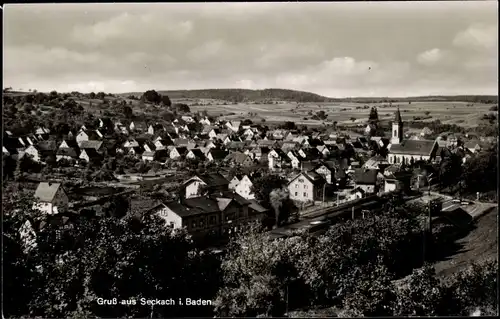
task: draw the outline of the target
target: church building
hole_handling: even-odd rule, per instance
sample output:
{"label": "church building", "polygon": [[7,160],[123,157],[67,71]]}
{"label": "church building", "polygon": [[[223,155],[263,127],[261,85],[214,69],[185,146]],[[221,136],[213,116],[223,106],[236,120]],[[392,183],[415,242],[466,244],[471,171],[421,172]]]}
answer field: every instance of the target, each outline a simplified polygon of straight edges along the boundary
{"label": "church building", "polygon": [[435,159],[438,148],[437,142],[432,140],[405,140],[403,133],[403,123],[400,112],[399,107],[395,113],[395,117],[392,126],[390,147],[388,157],[388,162],[391,164],[402,163],[409,164],[413,162],[424,160],[427,161]]}

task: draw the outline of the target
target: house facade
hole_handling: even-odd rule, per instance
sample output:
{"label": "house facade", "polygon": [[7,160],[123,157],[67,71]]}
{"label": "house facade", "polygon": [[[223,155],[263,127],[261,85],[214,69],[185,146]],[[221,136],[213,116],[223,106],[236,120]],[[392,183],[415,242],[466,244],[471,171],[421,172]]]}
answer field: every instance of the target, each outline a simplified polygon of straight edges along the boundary
{"label": "house facade", "polygon": [[47,214],[55,214],[66,211],[68,207],[69,200],[65,192],[60,183],[47,183],[43,182],[38,185],[34,196],[36,200],[33,207]]}

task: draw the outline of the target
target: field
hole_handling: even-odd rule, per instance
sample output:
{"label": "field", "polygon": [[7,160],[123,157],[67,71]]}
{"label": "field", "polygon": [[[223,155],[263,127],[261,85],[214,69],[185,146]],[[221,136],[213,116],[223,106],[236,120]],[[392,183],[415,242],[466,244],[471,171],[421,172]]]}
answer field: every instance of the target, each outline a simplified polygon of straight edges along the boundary
{"label": "field", "polygon": [[[276,104],[245,104],[241,103],[229,105],[217,104],[213,103],[208,105],[198,106],[190,106],[192,111],[201,111],[205,110],[212,115],[221,115],[225,119],[240,120],[249,118],[258,123],[263,119],[267,122],[277,122],[292,121],[297,124],[312,125],[320,125],[323,121],[311,119],[309,112],[315,113],[322,110],[328,115],[327,122],[337,121],[337,123],[347,126],[365,125],[372,105],[377,107],[380,120],[392,120],[398,105],[404,121],[412,120],[416,117],[426,117],[426,112],[430,112],[423,121],[432,121],[438,119],[443,123],[450,124],[455,124],[466,127],[477,126],[481,121],[482,115],[489,112],[492,104],[474,104],[463,102],[432,102],[394,103],[390,106],[386,103],[369,104],[353,103],[283,103]],[[249,117],[249,113],[256,113],[256,116]],[[363,108],[366,104],[369,108]]]}

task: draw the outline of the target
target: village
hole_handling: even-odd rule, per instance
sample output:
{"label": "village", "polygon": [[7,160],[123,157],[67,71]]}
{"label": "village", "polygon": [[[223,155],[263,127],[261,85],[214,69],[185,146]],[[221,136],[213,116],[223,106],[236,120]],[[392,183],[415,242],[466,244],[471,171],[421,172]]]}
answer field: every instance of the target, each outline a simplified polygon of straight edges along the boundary
{"label": "village", "polygon": [[[476,136],[445,134],[429,139],[433,132],[426,126],[419,134],[405,135],[404,120],[398,107],[390,126],[385,132],[380,126],[376,108],[372,107],[362,134],[328,127],[322,130],[300,130],[291,122],[273,129],[250,121],[226,121],[198,114],[185,113],[170,122],[147,122],[120,120],[102,116],[62,136],[53,135],[47,128],[38,127],[31,134],[17,136],[8,131],[4,132],[3,156],[17,163],[15,179],[33,188],[36,207],[52,218],[63,223],[71,223],[72,217],[79,215],[98,216],[159,215],[172,228],[185,228],[195,239],[206,244],[227,239],[243,225],[255,221],[265,224],[270,230],[278,226],[289,227],[296,222],[304,226],[302,219],[327,215],[338,210],[339,205],[351,215],[382,207],[378,200],[367,206],[367,199],[385,199],[392,193],[404,194],[409,199],[422,194],[422,190],[430,190],[438,181],[442,162],[453,156],[463,164],[488,147],[489,141]],[[466,212],[481,213],[474,201],[437,194],[439,198]],[[276,189],[268,188],[274,182],[275,188],[285,191],[277,200],[280,208],[265,198]],[[479,201],[481,194],[477,193],[473,200]],[[293,203],[284,208],[285,200]]]}

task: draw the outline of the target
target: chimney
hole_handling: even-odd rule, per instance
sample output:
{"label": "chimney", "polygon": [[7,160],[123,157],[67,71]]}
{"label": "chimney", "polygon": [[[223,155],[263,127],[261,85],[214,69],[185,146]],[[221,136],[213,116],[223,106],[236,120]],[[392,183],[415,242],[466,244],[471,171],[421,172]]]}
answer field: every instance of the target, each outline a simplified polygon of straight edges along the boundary
{"label": "chimney", "polygon": [[48,186],[51,186],[52,184],[52,182],[48,182]]}

